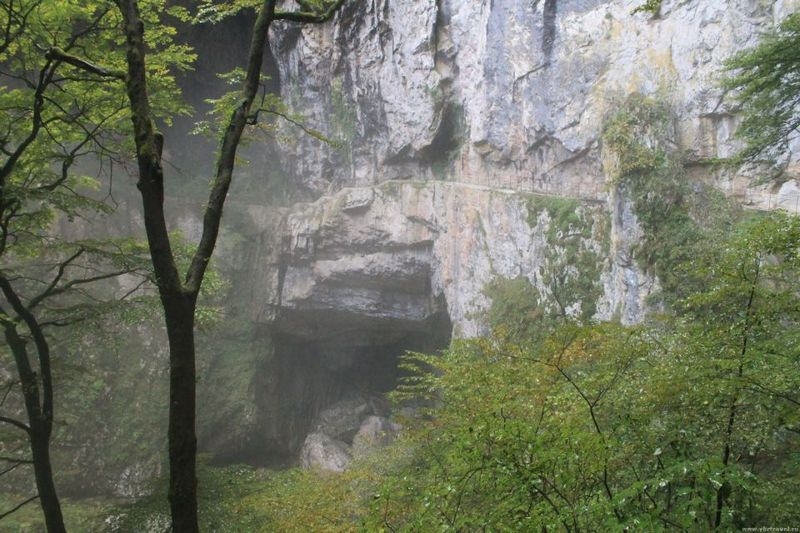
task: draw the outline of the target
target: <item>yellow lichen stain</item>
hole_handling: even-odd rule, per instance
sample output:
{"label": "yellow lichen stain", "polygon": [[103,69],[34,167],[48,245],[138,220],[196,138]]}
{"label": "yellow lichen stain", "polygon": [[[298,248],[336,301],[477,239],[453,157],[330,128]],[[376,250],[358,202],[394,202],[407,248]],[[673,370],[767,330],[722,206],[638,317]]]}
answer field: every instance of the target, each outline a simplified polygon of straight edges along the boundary
{"label": "yellow lichen stain", "polygon": [[648,47],[646,51],[646,63],[651,70],[655,71],[658,77],[659,85],[663,85],[667,82],[673,81],[677,79],[678,73],[674,63],[672,54],[670,48],[660,48]]}

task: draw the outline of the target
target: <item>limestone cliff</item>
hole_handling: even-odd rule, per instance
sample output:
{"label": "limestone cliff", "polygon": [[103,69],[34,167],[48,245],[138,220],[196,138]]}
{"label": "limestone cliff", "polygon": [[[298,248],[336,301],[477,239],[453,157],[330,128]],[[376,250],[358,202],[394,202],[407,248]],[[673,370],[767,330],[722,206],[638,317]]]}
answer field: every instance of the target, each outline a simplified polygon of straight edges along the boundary
{"label": "limestone cliff", "polygon": [[[478,0],[416,0],[412,2],[375,1],[350,3],[333,25],[285,29],[279,33],[277,50],[284,97],[313,124],[344,144],[342,149],[321,146],[315,140],[299,138],[288,164],[305,188],[321,195],[344,186],[369,186],[388,179],[437,179],[587,198],[604,198],[605,175],[599,142],[603,118],[631,93],[651,95],[669,103],[675,111],[678,126],[675,141],[689,163],[699,164],[711,158],[729,156],[734,149],[735,112],[717,86],[724,58],[756,42],[759,35],[799,6],[795,0],[768,2],[760,0],[664,1],[659,18],[632,12],[640,0]],[[720,186],[755,203],[766,202],[763,191],[747,190],[749,175],[729,171],[713,176]]]}
{"label": "limestone cliff", "polygon": [[[724,0],[698,2],[665,0],[659,17],[633,12],[639,0],[489,0],[466,2],[455,0],[376,1],[348,4],[333,25],[296,27],[287,25],[275,34],[283,97],[311,123],[341,143],[330,147],[301,134],[283,148],[289,155],[282,160],[296,186],[320,198],[317,202],[292,208],[272,247],[281,249],[283,274],[254,301],[258,321],[282,314],[284,323],[301,310],[341,310],[354,316],[414,315],[427,307],[426,298],[444,305],[458,335],[472,336],[486,331],[480,316],[488,304],[483,288],[494,277],[525,277],[547,293],[541,273],[548,249],[560,244],[545,220],[536,221],[529,200],[532,193],[574,199],[584,213],[606,212],[611,222],[607,234],[592,233],[584,245],[597,247],[601,289],[596,306],[597,318],[619,316],[630,322],[641,318],[643,300],[655,284],[627,260],[638,230],[629,206],[611,183],[611,165],[600,136],[605,120],[633,94],[647,95],[671,108],[668,142],[697,177],[755,207],[770,207],[779,202],[796,209],[795,153],[789,153],[784,162],[788,179],[780,191],[752,184],[747,169],[712,168],[705,163],[735,152],[736,112],[718,86],[723,60],[757,41],[759,35],[800,4],[796,1]],[[335,195],[342,187],[357,187]]]}
{"label": "limestone cliff", "polygon": [[[307,124],[337,141],[326,145],[283,123],[277,146],[251,142],[247,149],[251,165],[238,168],[215,261],[232,281],[223,325],[201,334],[199,345],[199,433],[201,449],[221,462],[282,463],[295,461],[309,434],[304,463],[315,464],[322,458],[337,469],[358,451],[360,430],[391,425],[382,395],[397,382],[397,359],[405,350],[436,351],[452,338],[486,334],[493,282],[507,279],[533,289],[550,308],[577,316],[638,322],[646,312],[646,300],[660,282],[631,259],[642,234],[631,200],[613,181],[617,157],[603,144],[603,126],[635,93],[647,96],[670,111],[658,141],[682,162],[697,187],[712,186],[749,207],[800,209],[800,145],[792,144],[782,163],[786,177],[780,186],[756,185],[753,169],[718,168],[706,163],[736,151],[737,110],[718,88],[722,62],[800,7],[800,0],[664,0],[659,17],[631,13],[641,0],[353,0],[326,26],[276,26],[272,54],[277,66],[271,83]],[[152,428],[165,421],[166,369],[163,334],[157,325],[141,326],[131,340],[102,356],[84,354],[97,375],[81,391],[97,416],[90,421],[81,413],[79,453],[70,448],[60,461],[76,472],[69,493],[140,496],[160,469],[163,440],[151,439]],[[198,209],[205,201],[186,191],[170,190],[171,222],[193,242],[199,235]],[[124,235],[142,233],[134,207],[123,210]],[[633,131],[646,144],[655,142],[646,131]],[[274,207],[274,188],[281,192],[283,207]],[[136,429],[146,419],[148,432]]]}
{"label": "limestone cliff", "polygon": [[[798,0],[664,0],[659,17],[633,12],[640,0],[375,0],[347,3],[332,25],[277,28],[274,38],[282,96],[311,125],[337,141],[329,146],[286,127],[280,166],[296,189],[317,200],[286,207],[257,240],[257,252],[249,255],[246,315],[268,334],[271,351],[263,370],[267,376],[252,392],[257,409],[247,423],[259,427],[252,450],[296,452],[315,417],[323,408],[351,395],[386,391],[396,376],[395,359],[403,350],[441,348],[452,335],[473,336],[487,332],[488,286],[496,279],[520,279],[532,285],[547,304],[569,314],[634,322],[643,319],[645,299],[659,283],[631,261],[631,249],[642,235],[629,200],[613,182],[615,158],[602,144],[603,125],[634,93],[648,97],[671,111],[660,142],[678,157],[697,183],[713,186],[752,208],[798,207],[797,152],[789,150],[783,163],[787,178],[780,188],[754,184],[752,170],[714,167],[706,163],[735,152],[736,110],[717,86],[723,62],[800,6]],[[224,438],[215,440],[218,450],[230,445]]]}

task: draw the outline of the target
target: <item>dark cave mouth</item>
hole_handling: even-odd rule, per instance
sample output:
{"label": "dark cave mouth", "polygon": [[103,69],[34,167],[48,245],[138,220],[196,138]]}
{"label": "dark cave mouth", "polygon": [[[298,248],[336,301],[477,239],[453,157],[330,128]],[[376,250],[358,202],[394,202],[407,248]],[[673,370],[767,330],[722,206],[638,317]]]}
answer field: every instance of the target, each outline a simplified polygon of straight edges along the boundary
{"label": "dark cave mouth", "polygon": [[[390,416],[390,409],[385,395],[396,387],[401,376],[398,364],[402,355],[408,352],[434,353],[448,347],[451,337],[452,326],[447,312],[439,311],[413,320],[398,318],[379,318],[331,313],[306,313],[283,317],[284,321],[279,321],[273,338],[274,352],[273,365],[275,392],[284,408],[270,411],[278,418],[276,451],[285,456],[293,456],[298,453],[307,435],[318,428],[320,417],[324,418],[344,405],[369,406],[361,415]],[[341,417],[359,416],[352,413],[342,412]],[[297,327],[302,319],[304,327]]]}

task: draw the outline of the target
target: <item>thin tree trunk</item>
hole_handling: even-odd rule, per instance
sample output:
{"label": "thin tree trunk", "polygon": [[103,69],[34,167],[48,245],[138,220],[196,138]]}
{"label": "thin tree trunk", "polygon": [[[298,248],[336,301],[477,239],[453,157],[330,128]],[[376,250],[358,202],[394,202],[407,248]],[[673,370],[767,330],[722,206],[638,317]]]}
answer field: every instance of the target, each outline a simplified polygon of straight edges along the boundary
{"label": "thin tree trunk", "polygon": [[127,54],[128,72],[126,84],[131,106],[139,172],[137,186],[141,194],[146,232],[157,285],[164,311],[170,350],[170,388],[168,446],[170,468],[169,497],[173,531],[177,533],[194,533],[199,531],[197,516],[197,502],[195,412],[195,378],[194,313],[198,290],[187,290],[181,283],[171,246],[164,213],[163,170],[161,163],[160,142],[155,131],[150,110],[145,63],[144,23],[141,19],[137,0],[119,0],[119,6],[125,21],[125,30],[128,46]]}
{"label": "thin tree trunk", "polygon": [[174,532],[198,532],[197,506],[196,451],[195,414],[196,382],[194,328],[195,297],[191,295],[174,295],[168,298],[163,298],[170,350],[170,387],[169,428],[168,432],[170,468],[169,499]]}
{"label": "thin tree trunk", "polygon": [[[729,466],[733,438],[741,389],[740,383],[744,374],[744,363],[747,353],[752,324],[751,319],[753,312],[760,271],[759,263],[761,258],[757,258],[755,266],[755,276],[751,284],[746,309],[744,326],[739,354],[739,364],[737,374],[736,389],[732,397],[728,412],[728,419],[725,434],[725,438],[722,456],[722,463],[725,470]],[[730,491],[730,484],[725,478],[725,474],[723,470],[723,481],[716,493],[716,506],[713,526],[715,530],[721,526],[723,509]]]}
{"label": "thin tree trunk", "polygon": [[54,481],[50,456],[49,444],[52,423],[48,425],[47,421],[31,422],[30,442],[36,483],[40,502],[44,515],[48,533],[66,533],[61,508]]}
{"label": "thin tree trunk", "polygon": [[24,402],[29,424],[26,429],[30,446],[37,490],[48,533],[66,533],[60,504],[54,482],[49,447],[50,436],[52,431],[52,421],[43,410],[41,405],[39,381],[30,364],[26,342],[19,334],[12,323],[3,325],[6,341],[14,357],[20,379]]}

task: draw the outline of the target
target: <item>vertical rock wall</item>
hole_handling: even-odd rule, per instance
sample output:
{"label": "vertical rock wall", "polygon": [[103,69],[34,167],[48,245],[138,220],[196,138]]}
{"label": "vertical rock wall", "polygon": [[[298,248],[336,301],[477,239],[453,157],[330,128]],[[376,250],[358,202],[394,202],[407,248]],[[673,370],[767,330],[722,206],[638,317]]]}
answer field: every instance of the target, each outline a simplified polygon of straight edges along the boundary
{"label": "vertical rock wall", "polygon": [[372,0],[347,3],[333,24],[298,27],[288,24],[276,29],[273,52],[278,64],[282,96],[311,125],[336,141],[328,146],[285,126],[281,168],[295,188],[316,201],[292,205],[266,225],[251,260],[245,313],[271,343],[255,386],[250,449],[267,453],[296,451],[317,415],[363,388],[378,393],[391,385],[397,355],[405,349],[436,349],[450,337],[486,334],[491,298],[486,288],[496,279],[524,280],[548,303],[572,314],[632,323],[643,319],[646,298],[658,283],[639,269],[630,253],[642,235],[630,203],[612,183],[613,161],[602,147],[603,123],[635,93],[647,96],[672,110],[666,142],[698,178],[757,208],[796,200],[795,153],[786,154],[788,180],[782,191],[751,185],[747,171],[709,169],[707,161],[735,153],[736,112],[717,85],[725,57],[756,43],[759,36],[800,5],[798,0],[665,0],[659,17],[632,13],[641,0]]}
{"label": "vertical rock wall", "polygon": [[[599,144],[603,118],[631,93],[641,93],[670,103],[679,119],[677,142],[690,162],[701,163],[711,158],[729,156],[734,150],[735,113],[717,86],[724,59],[757,41],[758,36],[798,6],[797,1],[727,0],[690,1],[665,0],[659,17],[632,12],[640,0],[420,0],[412,2],[377,0],[349,5],[332,25],[298,29],[289,25],[276,34],[284,96],[314,125],[343,144],[338,150],[301,137],[289,150],[297,156],[288,159],[295,181],[318,196],[345,186],[368,186],[392,178],[439,179],[585,198],[602,198],[605,179]],[[749,176],[730,172],[708,177],[731,192],[761,203],[764,191],[747,190]]]}
{"label": "vertical rock wall", "polygon": [[[525,277],[547,293],[541,271],[558,242],[547,241],[547,219],[539,226],[531,220],[529,193],[574,200],[585,213],[606,212],[612,224],[598,257],[603,289],[596,306],[598,318],[616,316],[632,322],[642,318],[643,300],[655,284],[632,264],[629,252],[639,234],[630,206],[615,192],[601,139],[603,123],[631,94],[643,94],[667,105],[673,114],[669,141],[700,178],[757,206],[770,203],[772,191],[751,185],[746,171],[710,170],[704,162],[734,153],[736,116],[717,84],[724,59],[757,41],[758,36],[800,5],[798,1],[765,2],[760,0],[664,1],[659,17],[633,12],[639,1],[577,0],[418,0],[411,2],[375,0],[347,4],[331,25],[297,27],[287,23],[276,31],[275,40],[283,96],[314,125],[339,143],[331,146],[301,135],[285,147],[284,164],[296,186],[321,200],[292,207],[282,228],[283,278],[256,303],[255,316],[274,316],[281,309],[284,323],[311,300],[327,309],[341,307],[360,317],[395,312],[389,308],[411,304],[415,296],[403,280],[428,278],[434,295],[443,297],[457,335],[474,335],[485,331],[486,284],[496,277]],[[396,241],[412,247],[413,255],[399,256],[392,246]],[[391,199],[389,190],[415,191],[417,199],[409,205],[406,191]],[[420,254],[430,258],[425,271],[419,270]],[[792,202],[788,189],[774,201]],[[382,187],[388,180],[416,183]],[[380,277],[384,286],[376,292],[373,277]],[[334,196],[343,186],[360,188]],[[791,178],[794,153],[786,161]]]}

